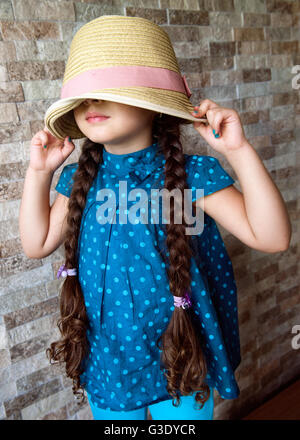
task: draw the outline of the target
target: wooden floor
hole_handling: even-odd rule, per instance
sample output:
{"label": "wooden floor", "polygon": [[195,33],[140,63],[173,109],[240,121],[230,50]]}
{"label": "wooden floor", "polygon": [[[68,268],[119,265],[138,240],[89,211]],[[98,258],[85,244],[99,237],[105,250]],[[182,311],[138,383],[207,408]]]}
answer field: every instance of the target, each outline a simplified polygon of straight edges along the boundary
{"label": "wooden floor", "polygon": [[300,420],[300,379],[282,391],[273,398],[268,401],[250,413],[245,417],[241,420]]}

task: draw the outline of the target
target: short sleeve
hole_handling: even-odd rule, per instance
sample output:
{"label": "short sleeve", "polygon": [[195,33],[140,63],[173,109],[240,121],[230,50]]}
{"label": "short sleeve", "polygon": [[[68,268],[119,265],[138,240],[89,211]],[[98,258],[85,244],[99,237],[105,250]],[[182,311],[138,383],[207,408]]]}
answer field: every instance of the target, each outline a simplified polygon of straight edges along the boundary
{"label": "short sleeve", "polygon": [[[193,202],[199,197],[206,196],[231,185],[236,181],[232,177],[221,165],[217,158],[209,156],[192,155],[194,156],[188,156],[187,163],[187,172],[188,176],[187,180],[190,188]],[[199,195],[197,194],[197,190],[202,189],[203,193]]]}
{"label": "short sleeve", "polygon": [[72,163],[65,166],[62,171],[55,187],[55,190],[64,195],[68,197],[70,197],[74,181],[73,180],[73,175],[78,167],[78,163]]}

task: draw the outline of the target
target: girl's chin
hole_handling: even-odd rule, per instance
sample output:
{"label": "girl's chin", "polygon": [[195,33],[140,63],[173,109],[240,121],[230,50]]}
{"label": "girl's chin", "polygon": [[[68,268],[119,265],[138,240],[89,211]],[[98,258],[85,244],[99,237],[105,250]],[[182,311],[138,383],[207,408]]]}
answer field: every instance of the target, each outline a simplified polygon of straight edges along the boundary
{"label": "girl's chin", "polygon": [[105,143],[110,140],[96,135],[92,135],[91,133],[87,133],[89,134],[86,134],[86,138],[87,137],[92,141],[95,143],[101,144],[105,144]]}

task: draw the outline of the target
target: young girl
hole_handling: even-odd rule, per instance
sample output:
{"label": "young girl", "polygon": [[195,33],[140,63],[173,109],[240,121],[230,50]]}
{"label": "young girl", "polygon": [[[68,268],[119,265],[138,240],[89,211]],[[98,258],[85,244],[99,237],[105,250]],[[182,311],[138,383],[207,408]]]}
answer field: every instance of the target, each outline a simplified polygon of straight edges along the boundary
{"label": "young girl", "polygon": [[[241,361],[236,288],[232,265],[215,221],[250,247],[266,252],[278,252],[289,248],[291,228],[284,201],[259,157],[245,137],[239,116],[235,110],[222,107],[207,98],[193,110],[188,98],[191,94],[186,81],[181,75],[171,43],[165,31],[151,21],[137,17],[101,16],[80,28],[72,42],[60,99],[47,110],[44,128],[32,137],[29,166],[26,175],[20,213],[20,233],[24,251],[29,258],[44,258],[64,243],[65,261],[56,275],[65,277],[61,293],[59,326],[62,337],[46,351],[52,360],[65,363],[67,376],[73,379],[73,392],[77,395],[85,389],[95,419],[146,419],[148,407],[153,419],[213,419],[213,394],[215,388],[223,399],[235,399],[240,393],[233,373]],[[213,156],[184,154],[180,137],[180,125],[191,123],[212,149],[223,155],[235,171],[242,188],[242,193],[233,186],[234,180]],[[53,175],[75,148],[71,138],[84,139],[79,161],[64,166],[56,187],[59,194],[50,208],[49,191]],[[188,233],[185,199],[189,189],[197,220],[201,209],[204,221],[200,233]],[[170,199],[169,219],[162,217],[161,202],[152,196],[162,189],[170,195],[173,189],[184,195],[180,201]]]}

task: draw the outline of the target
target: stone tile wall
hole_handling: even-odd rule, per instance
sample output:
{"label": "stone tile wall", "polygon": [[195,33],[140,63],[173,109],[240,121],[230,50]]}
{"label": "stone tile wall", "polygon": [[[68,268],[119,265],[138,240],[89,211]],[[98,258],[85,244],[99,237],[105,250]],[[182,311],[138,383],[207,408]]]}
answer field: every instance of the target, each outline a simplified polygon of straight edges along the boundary
{"label": "stone tile wall", "polygon": [[[247,138],[257,151],[285,199],[293,225],[293,237],[289,250],[275,254],[265,254],[247,247],[220,227],[226,245],[233,262],[239,291],[239,313],[242,360],[236,374],[241,391],[240,398],[226,401],[215,395],[215,419],[237,419],[300,376],[300,351],[292,348],[292,328],[299,322],[298,218],[299,154],[298,150],[300,121],[299,80],[292,86],[292,81],[300,67],[300,0],[180,0],[108,1],[86,0],[78,1],[46,0],[1,0],[0,5],[0,240],[1,245],[0,330],[0,419],[14,420],[63,419],[92,419],[89,405],[77,406],[71,390],[71,382],[65,375],[63,369],[49,364],[44,351],[59,335],[56,325],[58,317],[58,291],[61,280],[56,280],[56,272],[63,259],[62,247],[43,260],[31,260],[24,255],[19,238],[18,217],[24,178],[29,161],[29,147],[32,136],[43,127],[43,117],[48,106],[58,98],[70,43],[75,32],[85,23],[101,15],[112,14],[147,17],[160,25],[169,33],[182,70],[193,93],[191,100],[196,105],[200,99],[207,97],[227,107],[235,108],[240,114]],[[234,175],[228,164],[203,141],[193,128],[186,129],[185,152],[215,155],[227,170]],[[50,198],[51,204],[56,196],[54,187],[63,166],[78,159],[78,147],[54,176]]]}

